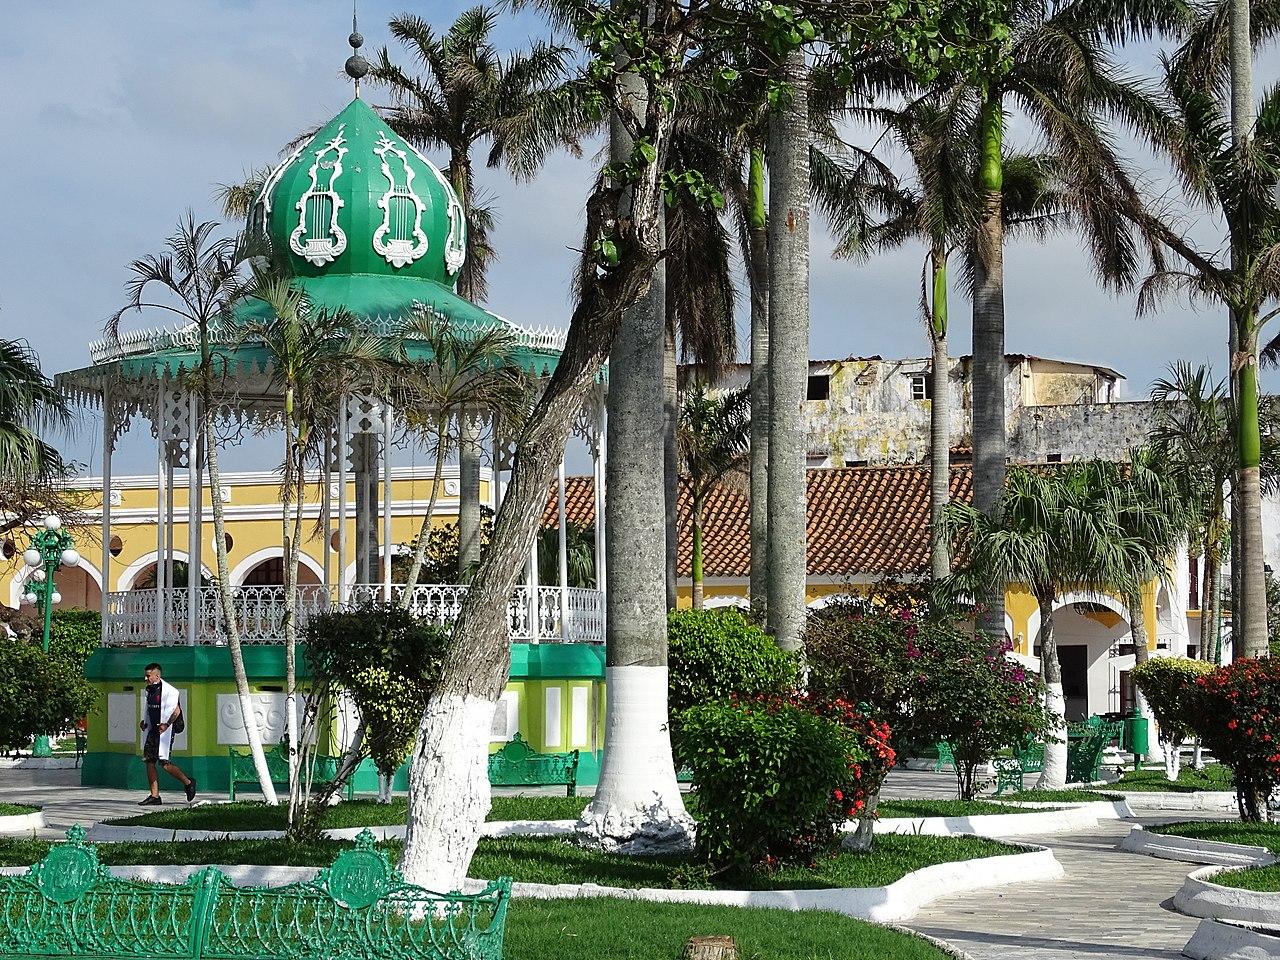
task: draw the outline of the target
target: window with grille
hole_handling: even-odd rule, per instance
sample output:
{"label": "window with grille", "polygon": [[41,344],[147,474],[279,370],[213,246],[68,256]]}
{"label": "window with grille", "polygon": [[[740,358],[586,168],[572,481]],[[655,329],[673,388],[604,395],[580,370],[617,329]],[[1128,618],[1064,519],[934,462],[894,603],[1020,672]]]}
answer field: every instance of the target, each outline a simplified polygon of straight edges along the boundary
{"label": "window with grille", "polygon": [[931,375],[927,372],[921,373],[914,373],[910,375],[911,385],[911,394],[912,400],[917,401],[932,400],[933,396],[932,388]]}

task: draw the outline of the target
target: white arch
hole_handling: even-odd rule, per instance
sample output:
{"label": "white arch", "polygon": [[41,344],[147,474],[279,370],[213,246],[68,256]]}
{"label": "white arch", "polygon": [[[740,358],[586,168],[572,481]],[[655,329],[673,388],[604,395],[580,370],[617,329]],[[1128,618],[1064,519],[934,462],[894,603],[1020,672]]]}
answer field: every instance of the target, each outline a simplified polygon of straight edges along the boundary
{"label": "white arch", "polygon": [[[237,564],[229,573],[230,584],[234,587],[242,586],[244,580],[253,569],[265,560],[283,558],[285,554],[283,546],[273,546],[261,549],[249,555]],[[314,573],[318,582],[323,583],[324,579],[323,567],[305,551],[299,551],[299,566],[304,566]]]}
{"label": "white arch", "polygon": [[[19,607],[24,585],[35,570],[23,564],[14,575],[10,584],[10,606],[15,608]],[[97,585],[101,594],[103,591],[103,583],[101,574],[97,567],[82,556],[78,567],[84,570]]]}
{"label": "white arch", "polygon": [[[1097,591],[1069,591],[1059,597],[1053,604],[1054,612],[1064,607],[1078,603],[1087,603],[1103,606],[1119,616],[1126,625],[1130,625],[1130,615],[1126,606],[1108,593]],[[1033,650],[1035,643],[1039,641],[1041,621],[1040,611],[1037,607],[1028,619],[1028,633]]]}
{"label": "white arch", "polygon": [[704,598],[704,608],[708,609],[727,608],[732,608],[742,610],[749,609],[749,601],[745,598],[733,595],[719,595],[715,596],[709,596]]}
{"label": "white arch", "polygon": [[[155,551],[151,551],[133,562],[118,576],[116,591],[123,592],[133,589],[135,580],[149,566],[158,562],[159,554]],[[175,549],[172,553],[172,558],[176,561],[187,563],[189,554],[185,551]],[[213,572],[206,564],[201,563],[202,576],[213,579]]]}

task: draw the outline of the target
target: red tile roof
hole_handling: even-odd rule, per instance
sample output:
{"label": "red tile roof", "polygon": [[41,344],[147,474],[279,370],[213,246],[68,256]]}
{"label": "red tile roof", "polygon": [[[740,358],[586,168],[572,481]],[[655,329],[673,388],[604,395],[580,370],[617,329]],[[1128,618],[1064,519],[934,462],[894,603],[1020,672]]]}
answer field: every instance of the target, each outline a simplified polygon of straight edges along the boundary
{"label": "red tile roof", "polygon": [[[927,572],[929,560],[929,470],[914,466],[816,469],[808,469],[808,575],[836,577],[893,573],[912,574]],[[748,577],[750,566],[749,499],[744,493],[722,488],[711,497],[704,511],[704,572],[708,578]],[[569,477],[566,486],[566,514],[571,523],[588,526],[594,522],[594,497],[592,477]],[[682,491],[678,501],[679,533],[678,574],[683,577],[689,576],[691,541],[688,496]],[[971,498],[971,468],[966,464],[951,469],[951,498],[967,501]],[[557,526],[556,498],[553,492],[543,516],[544,527]]]}

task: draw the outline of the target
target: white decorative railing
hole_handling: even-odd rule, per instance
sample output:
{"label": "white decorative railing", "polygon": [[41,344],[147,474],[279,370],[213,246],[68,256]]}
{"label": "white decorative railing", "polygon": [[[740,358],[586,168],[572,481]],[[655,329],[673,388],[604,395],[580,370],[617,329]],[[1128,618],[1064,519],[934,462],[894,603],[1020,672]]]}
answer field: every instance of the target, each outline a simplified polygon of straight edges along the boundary
{"label": "white decorative railing", "polygon": [[[528,587],[517,587],[508,603],[508,618],[511,640],[521,642],[604,642],[604,599],[600,590],[571,588],[563,593],[559,587],[538,587],[536,613],[531,607]],[[159,592],[144,588],[107,595],[106,642],[112,646],[168,646],[188,644],[191,621],[187,587],[179,587]],[[242,642],[252,644],[280,643],[284,638],[284,587],[275,586],[245,586],[234,589],[233,596]],[[467,592],[466,585],[420,584],[414,588],[411,610],[438,626],[448,626],[456,621]],[[196,590],[197,606],[194,619],[195,645],[222,645],[226,643],[221,596],[217,586],[203,586]],[[302,586],[298,588],[297,621],[301,633],[311,616],[332,609],[328,587]],[[383,585],[361,584],[349,589],[348,606],[384,600]],[[391,601],[399,602],[404,590],[403,585],[392,585]]]}

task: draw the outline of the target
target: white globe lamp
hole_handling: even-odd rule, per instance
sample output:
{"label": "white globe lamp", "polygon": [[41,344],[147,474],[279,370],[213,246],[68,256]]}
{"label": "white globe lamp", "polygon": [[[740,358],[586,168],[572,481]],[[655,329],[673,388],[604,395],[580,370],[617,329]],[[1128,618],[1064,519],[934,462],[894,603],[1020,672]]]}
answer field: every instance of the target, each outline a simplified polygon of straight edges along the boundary
{"label": "white globe lamp", "polygon": [[61,525],[60,518],[54,514],[50,514],[44,518],[44,525],[48,530],[53,531],[60,529]]}
{"label": "white globe lamp", "polygon": [[35,568],[43,566],[43,557],[40,551],[34,548],[26,550],[23,554],[23,560],[26,566]]}
{"label": "white globe lamp", "polygon": [[74,548],[69,548],[62,551],[60,559],[63,566],[68,567],[76,567],[80,562],[81,558],[78,552]]}
{"label": "white globe lamp", "polygon": [[28,592],[22,596],[22,602],[29,605],[34,604],[37,600],[35,593]]}
{"label": "white globe lamp", "polygon": [[60,593],[55,591],[52,594],[50,599],[52,604],[56,604],[60,603],[62,598]]}
{"label": "white globe lamp", "polygon": [[31,579],[36,582],[42,582],[46,579],[47,575],[45,570],[37,568],[31,573]]}

